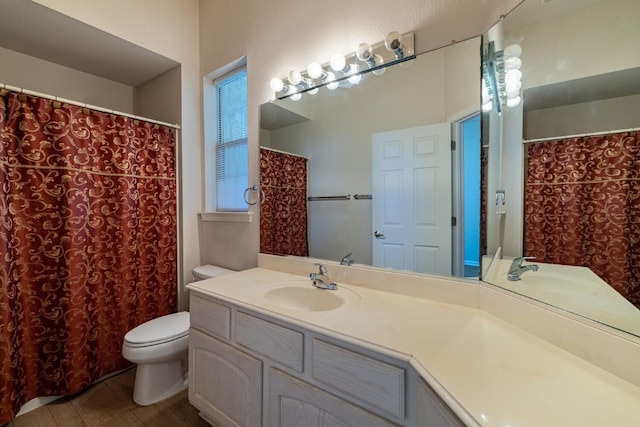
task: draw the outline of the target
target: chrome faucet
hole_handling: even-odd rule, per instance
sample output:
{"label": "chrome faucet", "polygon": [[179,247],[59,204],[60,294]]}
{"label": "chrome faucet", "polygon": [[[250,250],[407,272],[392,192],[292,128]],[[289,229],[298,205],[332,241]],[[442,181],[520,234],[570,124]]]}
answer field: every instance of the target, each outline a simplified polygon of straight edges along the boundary
{"label": "chrome faucet", "polygon": [[310,273],[310,278],[312,281],[314,286],[321,289],[332,290],[336,290],[338,287],[336,283],[330,281],[327,275],[327,267],[323,264],[318,263],[314,264],[319,268],[319,273]]}
{"label": "chrome faucet", "polygon": [[518,257],[513,260],[508,272],[507,276],[509,281],[516,281],[520,280],[520,276],[527,271],[537,271],[539,268],[539,266],[535,264],[530,264],[523,266],[522,263],[527,260],[535,259],[535,257]]}
{"label": "chrome faucet", "polygon": [[340,264],[342,265],[351,266],[353,263],[354,262],[352,258],[351,257],[353,253],[351,251],[350,253],[346,255],[341,259]]}

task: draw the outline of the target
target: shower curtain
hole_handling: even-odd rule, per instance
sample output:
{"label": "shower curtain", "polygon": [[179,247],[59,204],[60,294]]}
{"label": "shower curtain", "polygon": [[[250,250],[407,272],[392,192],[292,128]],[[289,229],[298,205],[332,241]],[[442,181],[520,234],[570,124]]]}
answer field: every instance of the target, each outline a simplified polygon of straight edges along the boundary
{"label": "shower curtain", "polygon": [[173,129],[41,98],[3,91],[0,97],[0,393],[0,424],[10,421],[22,405],[34,397],[75,394],[105,375],[126,367],[130,364],[120,356],[125,332],[145,321],[175,311],[177,279],[175,137]]}
{"label": "shower curtain", "polygon": [[525,195],[525,254],[541,262],[588,267],[636,306],[640,309],[640,132],[633,131],[610,134],[551,140],[530,144],[527,149],[528,162]]}
{"label": "shower curtain", "polygon": [[308,256],[307,225],[307,159],[302,157],[266,149],[260,148],[260,185],[264,195],[260,213],[260,252],[281,255],[287,255]]}

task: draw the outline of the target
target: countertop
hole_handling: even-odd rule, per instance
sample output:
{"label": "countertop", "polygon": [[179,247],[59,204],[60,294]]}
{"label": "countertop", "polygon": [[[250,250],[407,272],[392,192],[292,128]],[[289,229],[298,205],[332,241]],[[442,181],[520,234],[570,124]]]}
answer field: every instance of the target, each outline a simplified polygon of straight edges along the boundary
{"label": "countertop", "polygon": [[346,304],[334,310],[314,312],[290,309],[271,303],[263,297],[265,291],[285,283],[294,286],[311,287],[310,279],[302,276],[259,268],[190,284],[188,288],[204,292],[220,299],[265,313],[284,320],[408,360],[441,397],[470,425],[505,427],[532,426],[640,426],[640,388],[482,310],[341,283],[337,291],[316,290],[319,292],[337,292],[345,297]]}

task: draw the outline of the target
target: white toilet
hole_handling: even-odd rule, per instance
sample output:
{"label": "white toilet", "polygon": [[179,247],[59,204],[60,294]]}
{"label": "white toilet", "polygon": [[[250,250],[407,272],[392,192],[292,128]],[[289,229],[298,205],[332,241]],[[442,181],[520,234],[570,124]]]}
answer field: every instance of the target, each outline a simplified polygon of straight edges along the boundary
{"label": "white toilet", "polygon": [[[188,348],[189,312],[178,312],[150,320],[134,328],[125,335],[122,352],[124,358],[137,365],[133,396],[133,400],[140,405],[146,406],[170,397],[188,387]],[[196,267],[193,272],[193,280],[197,281],[220,276],[234,272],[234,271],[211,265]]]}

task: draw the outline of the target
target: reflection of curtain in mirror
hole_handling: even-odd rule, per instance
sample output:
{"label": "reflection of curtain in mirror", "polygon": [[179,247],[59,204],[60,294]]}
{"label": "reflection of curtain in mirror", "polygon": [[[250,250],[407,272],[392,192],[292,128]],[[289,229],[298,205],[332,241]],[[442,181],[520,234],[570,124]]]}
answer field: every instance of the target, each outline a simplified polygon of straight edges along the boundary
{"label": "reflection of curtain in mirror", "polygon": [[535,256],[538,261],[558,264],[584,266],[589,268],[640,309],[640,132],[634,131],[605,135],[589,136],[532,143],[527,149],[528,163],[525,196],[525,256]]}
{"label": "reflection of curtain in mirror", "polygon": [[5,93],[0,99],[0,393],[0,425],[10,421],[22,404],[35,397],[74,394],[106,375],[131,365],[120,355],[125,332],[145,321],[176,310],[176,216],[175,131],[169,128],[93,111],[32,96]]}
{"label": "reflection of curtain in mirror", "polygon": [[264,199],[261,205],[260,218],[260,252],[265,253],[287,255],[308,256],[307,227],[307,158],[261,148],[260,153],[260,182],[261,188],[264,192]]}

